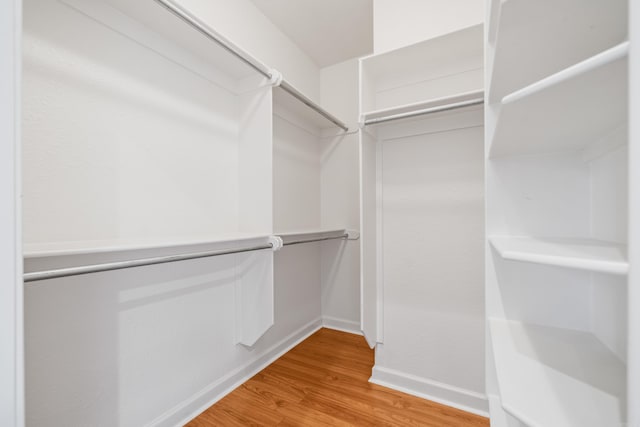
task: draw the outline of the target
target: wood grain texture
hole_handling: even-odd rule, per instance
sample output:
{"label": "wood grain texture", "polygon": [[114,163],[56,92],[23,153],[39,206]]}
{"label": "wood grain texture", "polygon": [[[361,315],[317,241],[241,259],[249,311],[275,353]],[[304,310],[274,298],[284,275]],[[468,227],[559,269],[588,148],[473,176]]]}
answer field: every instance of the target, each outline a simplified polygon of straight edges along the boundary
{"label": "wood grain texture", "polygon": [[233,426],[422,426],[433,427],[489,427],[488,419],[380,386],[368,382],[374,362],[374,351],[369,349],[363,337],[327,329],[321,329],[190,422],[188,427]]}

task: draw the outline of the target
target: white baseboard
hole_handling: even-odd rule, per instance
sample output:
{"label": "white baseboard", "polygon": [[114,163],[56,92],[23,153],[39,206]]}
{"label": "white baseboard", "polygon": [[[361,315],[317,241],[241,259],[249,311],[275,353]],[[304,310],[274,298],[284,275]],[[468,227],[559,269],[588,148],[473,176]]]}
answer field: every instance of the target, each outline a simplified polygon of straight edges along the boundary
{"label": "white baseboard", "polygon": [[359,322],[337,318],[329,316],[322,316],[322,326],[325,328],[341,331],[358,335],[362,335],[362,333]]}
{"label": "white baseboard", "polygon": [[374,366],[370,382],[376,384],[455,408],[485,417],[489,417],[488,408],[488,402],[487,397],[483,394],[445,384],[391,369]]}
{"label": "white baseboard", "polygon": [[318,318],[299,329],[271,347],[252,361],[236,369],[203,389],[194,395],[169,410],[148,424],[147,427],[164,427],[183,426],[205,410],[273,362],[285,353],[307,338],[322,327],[322,319]]}

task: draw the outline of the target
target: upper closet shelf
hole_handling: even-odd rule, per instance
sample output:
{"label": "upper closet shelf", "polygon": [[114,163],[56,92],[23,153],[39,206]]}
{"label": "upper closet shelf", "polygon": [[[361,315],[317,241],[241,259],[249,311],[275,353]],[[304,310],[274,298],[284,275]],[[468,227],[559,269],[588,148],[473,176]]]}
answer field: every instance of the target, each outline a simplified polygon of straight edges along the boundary
{"label": "upper closet shelf", "polygon": [[482,25],[477,25],[392,51],[360,59],[361,75],[361,113],[366,115],[390,109],[437,100],[471,92],[477,92],[483,90],[483,38]]}
{"label": "upper closet shelf", "polygon": [[284,79],[279,72],[269,67],[217,32],[189,11],[173,0],[145,0],[141,1],[115,0],[61,0],[66,4],[147,46],[167,57],[190,68],[203,77],[236,93],[240,94],[253,87],[258,87],[261,79],[269,79],[271,83],[280,87],[324,120],[323,127],[327,127],[327,123],[347,131],[347,126],[340,120],[303,94]]}
{"label": "upper closet shelf", "polygon": [[596,427],[624,425],[625,407],[625,366],[614,354],[592,335],[588,333],[489,318],[491,340],[496,366],[501,402],[503,409],[529,427]]}
{"label": "upper closet shelf", "polygon": [[490,157],[496,157],[515,154],[526,154],[580,149],[606,136],[625,123],[626,113],[627,85],[627,58],[629,47],[628,41],[614,47],[527,86],[504,97],[500,104],[496,125],[490,149]]}
{"label": "upper closet shelf", "polygon": [[391,121],[416,117],[470,106],[479,105],[484,103],[484,90],[477,90],[470,92],[427,101],[369,112],[362,115],[360,123],[364,126],[379,124]]}
{"label": "upper closet shelf", "polygon": [[520,261],[578,269],[604,273],[623,275],[628,273],[629,267],[626,255],[626,248],[622,245],[597,240],[569,238],[555,238],[509,237],[498,236],[489,238],[491,244],[503,259],[507,260]]}
{"label": "upper closet shelf", "polygon": [[[625,41],[627,37],[627,0],[596,1],[570,0],[493,0],[489,28],[489,55],[493,57],[490,80],[489,103],[497,102],[506,95],[543,78],[584,60]],[[542,52],[544,56],[530,54],[532,52]]]}
{"label": "upper closet shelf", "polygon": [[210,248],[225,247],[237,243],[248,244],[246,243],[267,241],[271,235],[243,232],[232,232],[228,233],[218,233],[214,235],[199,235],[198,237],[173,239],[169,241],[165,238],[126,239],[126,241],[118,242],[112,240],[74,241],[63,243],[58,242],[50,244],[25,244],[23,255],[25,259],[85,255],[95,255],[136,251],[169,252],[177,251],[183,253],[186,247],[205,247]]}

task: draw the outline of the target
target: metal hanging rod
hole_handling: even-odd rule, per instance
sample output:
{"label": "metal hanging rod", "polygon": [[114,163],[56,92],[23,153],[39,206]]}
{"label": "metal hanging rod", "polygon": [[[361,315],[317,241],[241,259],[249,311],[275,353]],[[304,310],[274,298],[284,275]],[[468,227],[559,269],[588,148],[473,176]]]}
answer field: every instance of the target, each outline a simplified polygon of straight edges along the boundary
{"label": "metal hanging rod", "polygon": [[250,55],[216,32],[188,11],[168,0],[154,0],[159,4],[165,8],[174,15],[209,39],[213,41],[224,49],[261,74],[269,79],[273,77],[271,70],[265,65]]}
{"label": "metal hanging rod", "polygon": [[230,254],[247,252],[259,250],[271,249],[275,246],[271,243],[270,243],[250,247],[199,252],[184,254],[161,256],[142,259],[119,261],[107,263],[42,271],[29,273],[25,273],[23,277],[25,283],[44,280],[103,272],[137,267],[146,266],[211,257]]}
{"label": "metal hanging rod", "polygon": [[[24,283],[81,275],[147,266],[189,260],[205,258],[238,253],[269,249],[277,249],[281,247],[278,243],[277,247],[272,243],[265,243],[265,244],[242,248],[234,248],[173,255],[162,256],[140,259],[120,261],[98,264],[48,270],[26,273],[23,276]],[[324,241],[338,239],[344,239],[349,237],[348,232],[338,236],[322,237],[317,238],[301,239],[284,243],[282,246]]]}
{"label": "metal hanging rod", "polygon": [[283,243],[283,246],[286,246],[307,243],[325,241],[339,239],[345,239],[349,237],[349,233],[345,233],[339,236],[325,237],[318,238],[302,239],[287,242]]}
{"label": "metal hanging rod", "polygon": [[485,99],[481,97],[468,100],[432,107],[422,109],[403,113],[394,114],[386,116],[368,119],[365,119],[364,124],[365,126],[378,124],[401,119],[410,118],[433,113],[448,111],[465,107],[483,104]]}
{"label": "metal hanging rod", "polygon": [[288,83],[284,79],[280,85],[281,88],[299,100],[303,103],[308,106],[343,130],[348,132],[348,126],[340,120],[328,112],[308,98]]}
{"label": "metal hanging rod", "polygon": [[[154,0],[160,5],[203,35],[217,44],[268,79],[272,79],[274,75],[273,71],[255,58],[250,55],[216,32],[188,11],[168,0]],[[318,105],[296,89],[287,82],[283,80],[279,86],[284,90],[342,129],[348,132],[348,127],[341,121]]]}

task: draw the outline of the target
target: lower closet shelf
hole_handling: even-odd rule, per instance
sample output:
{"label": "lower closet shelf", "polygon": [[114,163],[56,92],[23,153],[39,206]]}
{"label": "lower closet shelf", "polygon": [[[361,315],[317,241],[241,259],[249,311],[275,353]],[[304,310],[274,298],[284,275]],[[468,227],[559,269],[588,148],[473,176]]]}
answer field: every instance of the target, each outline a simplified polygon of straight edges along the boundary
{"label": "lower closet shelf", "polygon": [[489,322],[501,402],[503,409],[529,427],[586,427],[621,426],[626,413],[625,402],[625,366],[614,354],[592,335],[588,333],[526,324],[491,318]]}

